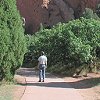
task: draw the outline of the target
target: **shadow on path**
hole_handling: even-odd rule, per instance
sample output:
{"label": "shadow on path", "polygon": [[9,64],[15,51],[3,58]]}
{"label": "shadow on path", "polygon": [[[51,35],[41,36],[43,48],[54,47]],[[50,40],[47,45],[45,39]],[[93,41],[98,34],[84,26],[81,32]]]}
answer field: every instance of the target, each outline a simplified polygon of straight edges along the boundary
{"label": "shadow on path", "polygon": [[69,85],[65,82],[50,82],[46,83],[27,83],[28,86],[34,86],[47,87],[60,88],[71,88],[70,85]]}
{"label": "shadow on path", "polygon": [[37,76],[37,71],[34,70],[36,69],[30,68],[21,68],[17,70],[16,73],[18,75],[20,75],[26,77],[30,77]]}
{"label": "shadow on path", "polygon": [[82,89],[91,88],[99,85],[100,87],[100,77],[96,78],[90,78],[81,80],[74,82],[66,82],[76,89]]}
{"label": "shadow on path", "polygon": [[[91,88],[98,85],[100,85],[100,78],[90,78],[90,79],[84,79],[84,80],[81,80],[76,82],[48,82],[48,83],[33,83],[31,82],[31,83],[27,83],[28,86],[40,86],[40,87],[71,88],[71,86],[76,89],[86,89],[86,88]],[[68,84],[70,84],[68,85]],[[69,86],[69,85],[71,85]]]}
{"label": "shadow on path", "polygon": [[[67,82],[69,81],[65,82],[67,81],[63,82],[57,81],[58,82],[54,81],[57,79],[57,80],[61,78],[57,78],[57,77],[52,75],[48,73],[46,73],[46,78],[51,78],[49,79],[51,80],[49,83],[48,79],[45,80],[48,81],[43,83],[42,81],[41,83],[33,81],[29,82],[31,81],[26,82],[28,83],[23,85],[31,86],[34,86],[47,87],[64,88],[72,88],[72,87],[76,89],[82,89],[91,88],[97,85],[100,85],[100,77],[96,78],[91,78],[80,80],[73,82]],[[18,74],[16,75],[20,75],[26,77],[34,77],[32,78],[37,77],[38,77],[38,71],[36,71],[32,68],[23,68],[19,70],[18,69],[16,73]],[[22,85],[24,84],[20,84]]]}
{"label": "shadow on path", "polygon": [[[21,68],[16,71],[16,75],[20,75],[26,77],[38,77],[39,73],[37,69],[36,71],[34,68]],[[58,78],[56,76],[52,75],[51,74],[46,72],[46,78]]]}

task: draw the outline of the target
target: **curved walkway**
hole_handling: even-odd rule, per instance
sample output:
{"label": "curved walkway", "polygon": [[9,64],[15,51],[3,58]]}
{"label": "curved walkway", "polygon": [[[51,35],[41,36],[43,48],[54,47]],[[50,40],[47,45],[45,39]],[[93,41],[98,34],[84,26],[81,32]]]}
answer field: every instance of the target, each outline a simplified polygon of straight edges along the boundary
{"label": "curved walkway", "polygon": [[71,87],[70,84],[69,84],[62,79],[54,76],[48,73],[46,73],[46,77],[45,82],[38,82],[38,72],[33,69],[30,69],[24,68],[19,71],[17,73],[24,76],[26,79],[26,89],[21,99],[22,100],[84,100],[82,96],[78,93],[78,91]]}

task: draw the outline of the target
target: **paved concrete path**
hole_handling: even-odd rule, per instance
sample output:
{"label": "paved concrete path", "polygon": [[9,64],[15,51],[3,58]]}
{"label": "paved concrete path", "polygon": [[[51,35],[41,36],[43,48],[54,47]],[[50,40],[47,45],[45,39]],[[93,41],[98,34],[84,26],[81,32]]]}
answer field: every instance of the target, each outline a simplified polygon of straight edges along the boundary
{"label": "paved concrete path", "polygon": [[37,72],[33,70],[26,70],[26,69],[20,73],[25,72],[24,75],[25,79],[26,77],[27,86],[26,84],[26,89],[21,99],[22,100],[84,100],[82,96],[78,93],[78,91],[71,87],[70,84],[69,84],[62,79],[51,75],[48,73],[46,73],[46,77],[45,82],[38,82],[38,72]]}

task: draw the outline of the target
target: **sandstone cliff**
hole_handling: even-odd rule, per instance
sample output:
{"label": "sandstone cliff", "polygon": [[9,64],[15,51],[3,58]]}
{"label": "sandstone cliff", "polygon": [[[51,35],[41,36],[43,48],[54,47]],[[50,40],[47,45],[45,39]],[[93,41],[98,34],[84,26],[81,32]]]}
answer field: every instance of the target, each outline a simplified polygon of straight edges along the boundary
{"label": "sandstone cliff", "polygon": [[48,27],[49,28],[58,23],[59,22],[69,22],[67,21],[80,17],[82,13],[86,7],[95,10],[96,6],[100,1],[100,0],[17,0],[17,6],[19,10],[21,15],[23,16],[21,17],[24,17],[26,21],[25,25],[26,33],[28,33],[32,34],[37,31],[39,30],[40,26],[41,22],[42,23],[44,27]]}

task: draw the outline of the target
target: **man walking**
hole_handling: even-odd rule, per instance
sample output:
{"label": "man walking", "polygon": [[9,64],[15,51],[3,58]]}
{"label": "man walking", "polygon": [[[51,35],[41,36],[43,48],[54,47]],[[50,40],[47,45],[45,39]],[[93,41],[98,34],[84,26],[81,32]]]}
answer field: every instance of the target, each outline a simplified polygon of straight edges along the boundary
{"label": "man walking", "polygon": [[[47,58],[44,53],[42,50],[41,55],[38,59],[39,63],[38,61],[39,74],[39,82],[42,82],[40,81],[44,82],[45,76],[45,70],[47,66]],[[42,79],[43,79],[43,80],[42,81]]]}

